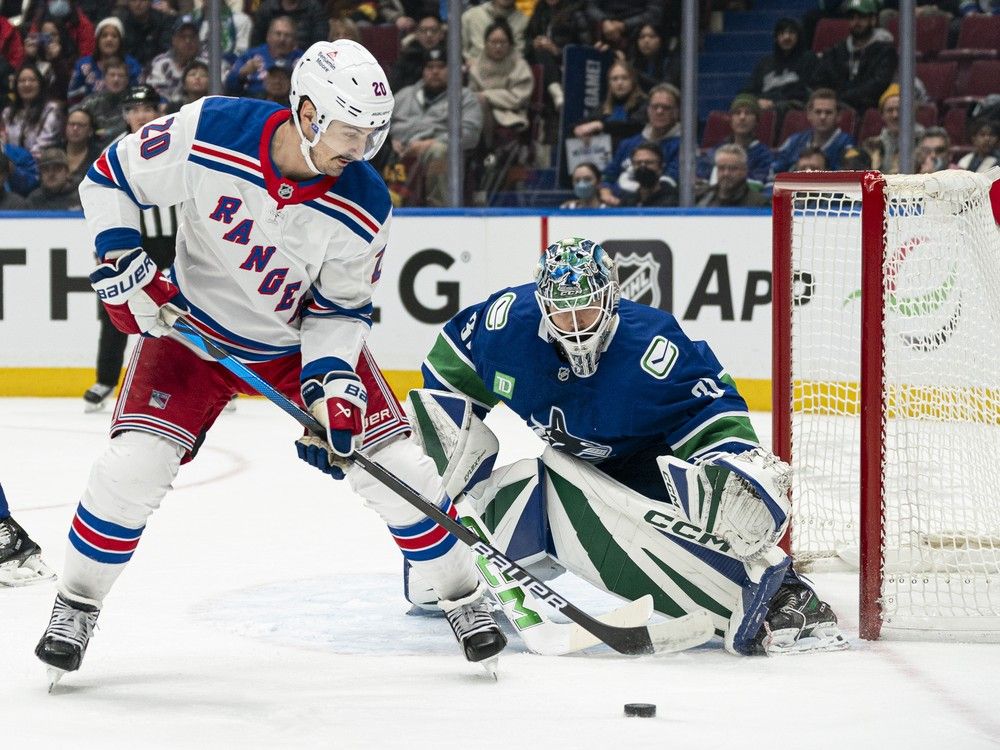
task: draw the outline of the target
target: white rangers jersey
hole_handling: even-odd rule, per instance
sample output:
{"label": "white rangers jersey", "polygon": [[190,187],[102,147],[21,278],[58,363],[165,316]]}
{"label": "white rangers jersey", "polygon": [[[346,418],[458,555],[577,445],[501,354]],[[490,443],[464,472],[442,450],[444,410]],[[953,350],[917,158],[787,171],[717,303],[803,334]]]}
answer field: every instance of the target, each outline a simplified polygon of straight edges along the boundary
{"label": "white rangers jersey", "polygon": [[261,361],[301,351],[304,378],[354,365],[371,325],[372,293],[379,278],[391,217],[388,188],[368,162],[350,163],[339,178],[320,176],[300,184],[278,175],[269,151],[274,131],[291,116],[290,110],[266,101],[209,96],[157,120],[108,147],[91,168],[79,191],[99,258],[111,251],[140,247],[140,210],[151,205],[167,206],[180,203],[176,260],[170,272],[191,312],[190,323],[241,361]]}

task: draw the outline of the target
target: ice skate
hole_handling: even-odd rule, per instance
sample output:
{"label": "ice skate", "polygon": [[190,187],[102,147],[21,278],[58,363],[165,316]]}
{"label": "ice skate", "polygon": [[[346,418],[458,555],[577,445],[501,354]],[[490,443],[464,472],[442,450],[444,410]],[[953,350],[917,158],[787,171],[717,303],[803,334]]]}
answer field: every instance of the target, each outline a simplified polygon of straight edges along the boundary
{"label": "ice skate", "polygon": [[82,395],[85,402],[84,411],[88,413],[96,412],[102,410],[109,396],[113,393],[114,387],[105,385],[100,383],[95,383]]}
{"label": "ice skate", "polygon": [[22,586],[53,579],[56,575],[41,558],[41,549],[27,534],[13,518],[9,517],[0,521],[0,586]]}
{"label": "ice skate", "polygon": [[491,603],[485,596],[481,585],[468,595],[451,600],[441,600],[440,605],[468,661],[478,663],[495,679],[497,679],[498,655],[506,647],[507,640],[493,616],[493,608]]}
{"label": "ice skate", "polygon": [[757,637],[756,652],[769,655],[845,649],[849,644],[837,624],[837,617],[828,604],[820,600],[812,589],[801,583],[787,583],[780,588],[771,600],[770,610]]}
{"label": "ice skate", "polygon": [[78,670],[96,625],[100,610],[92,604],[70,601],[60,594],[56,597],[49,623],[35,650],[36,656],[48,666],[49,688],[50,693],[65,673]]}

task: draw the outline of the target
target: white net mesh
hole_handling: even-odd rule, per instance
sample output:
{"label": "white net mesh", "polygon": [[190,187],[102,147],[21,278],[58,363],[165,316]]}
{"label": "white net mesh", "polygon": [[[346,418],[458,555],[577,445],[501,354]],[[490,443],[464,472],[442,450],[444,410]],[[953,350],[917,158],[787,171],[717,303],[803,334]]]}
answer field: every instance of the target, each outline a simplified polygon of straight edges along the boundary
{"label": "white net mesh", "polygon": [[[989,204],[987,179],[955,170],[931,176],[886,176],[885,247],[883,262],[884,359],[886,404],[882,419],[884,571],[881,609],[884,629],[967,639],[1000,638],[1000,319],[1000,242]],[[801,564],[835,556],[851,561],[857,557],[860,512],[859,493],[860,428],[861,236],[860,193],[836,193],[818,186],[816,191],[797,191],[793,197],[792,245],[795,285],[791,335],[792,364],[793,554]]]}

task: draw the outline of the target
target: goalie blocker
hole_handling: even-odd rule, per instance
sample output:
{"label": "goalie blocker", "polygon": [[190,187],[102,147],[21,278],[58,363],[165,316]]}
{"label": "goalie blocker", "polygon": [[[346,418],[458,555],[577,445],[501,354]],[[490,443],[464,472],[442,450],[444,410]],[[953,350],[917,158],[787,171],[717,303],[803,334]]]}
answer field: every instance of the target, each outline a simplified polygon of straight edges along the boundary
{"label": "goalie blocker", "polygon": [[[494,470],[498,439],[471,411],[471,404],[463,397],[439,391],[413,390],[408,403],[414,438],[434,461],[448,496],[472,509],[500,550],[541,577],[568,570],[599,588],[630,600],[651,594],[656,612],[674,618],[707,609],[729,652],[747,654],[839,648],[846,645],[832,612],[791,569],[791,560],[775,545],[788,520],[784,494],[786,467],[760,448],[744,456],[715,455],[699,467],[670,457],[660,462],[673,504],[647,498],[617,482],[589,464],[546,447],[539,459],[528,459]],[[405,585],[409,601],[428,608],[435,598],[407,568]],[[766,500],[751,496],[747,487],[767,495]],[[468,432],[456,427],[468,423]]]}

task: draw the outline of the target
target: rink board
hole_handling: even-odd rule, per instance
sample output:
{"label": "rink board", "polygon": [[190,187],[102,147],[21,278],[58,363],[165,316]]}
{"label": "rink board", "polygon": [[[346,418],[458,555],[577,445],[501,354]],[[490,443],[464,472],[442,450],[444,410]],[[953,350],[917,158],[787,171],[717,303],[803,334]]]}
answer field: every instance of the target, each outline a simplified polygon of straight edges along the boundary
{"label": "rink board", "polygon": [[[399,210],[375,299],[376,321],[368,341],[397,393],[419,384],[419,365],[444,323],[460,310],[502,287],[530,281],[538,253],[544,243],[571,234],[599,239],[619,259],[624,296],[674,312],[691,338],[708,340],[739,383],[752,409],[770,408],[770,213],[765,210],[720,211],[668,209],[664,210],[562,212],[463,210]],[[95,300],[86,278],[94,263],[91,239],[80,213],[6,214],[0,221],[0,396],[78,396],[92,381],[98,329]]]}

